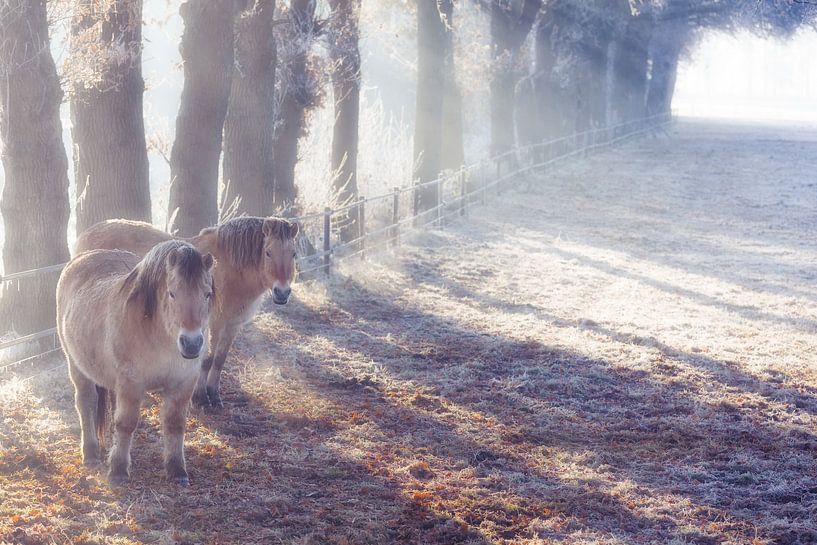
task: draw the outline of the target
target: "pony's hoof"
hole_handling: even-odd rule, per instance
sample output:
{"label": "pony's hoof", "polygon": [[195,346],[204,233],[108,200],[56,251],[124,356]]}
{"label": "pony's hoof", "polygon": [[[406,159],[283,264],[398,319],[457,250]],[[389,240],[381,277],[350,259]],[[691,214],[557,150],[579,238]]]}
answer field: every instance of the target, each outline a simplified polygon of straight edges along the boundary
{"label": "pony's hoof", "polygon": [[92,457],[88,457],[83,459],[83,465],[87,468],[94,469],[101,465],[102,462],[100,458]]}
{"label": "pony's hoof", "polygon": [[185,487],[189,486],[190,484],[189,478],[186,472],[182,473],[168,474],[168,479],[170,482],[180,486]]}
{"label": "pony's hoof", "polygon": [[220,412],[224,407],[223,401],[218,393],[213,391],[208,391],[209,404],[211,409],[216,412]]}
{"label": "pony's hoof", "polygon": [[208,396],[206,392],[201,392],[195,391],[191,399],[192,404],[194,408],[201,409],[206,409],[210,407],[210,401]]}
{"label": "pony's hoof", "polygon": [[119,487],[127,485],[129,481],[129,477],[127,473],[109,473],[108,478],[109,484],[113,487]]}

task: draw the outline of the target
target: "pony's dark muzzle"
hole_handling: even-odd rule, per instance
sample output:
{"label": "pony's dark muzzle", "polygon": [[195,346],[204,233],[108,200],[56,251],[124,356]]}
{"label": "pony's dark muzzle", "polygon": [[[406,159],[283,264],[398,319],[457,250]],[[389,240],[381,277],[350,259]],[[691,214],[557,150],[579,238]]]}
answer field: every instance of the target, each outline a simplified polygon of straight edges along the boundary
{"label": "pony's dark muzzle", "polygon": [[179,349],[183,357],[187,359],[194,359],[200,356],[204,342],[204,338],[202,334],[192,335],[187,335],[183,334],[179,336],[178,343]]}
{"label": "pony's dark muzzle", "polygon": [[273,290],[273,301],[275,304],[282,305],[287,304],[289,298],[291,293],[291,288],[281,288],[275,287]]}

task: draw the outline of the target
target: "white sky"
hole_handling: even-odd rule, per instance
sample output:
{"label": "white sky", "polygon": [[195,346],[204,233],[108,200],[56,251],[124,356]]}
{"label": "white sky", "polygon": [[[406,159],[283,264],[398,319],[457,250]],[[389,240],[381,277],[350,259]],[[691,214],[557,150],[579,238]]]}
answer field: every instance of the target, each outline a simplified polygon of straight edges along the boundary
{"label": "white sky", "polygon": [[798,34],[790,40],[762,39],[747,33],[730,34],[719,32],[705,36],[689,58],[680,64],[673,106],[677,114],[686,116],[719,117],[753,120],[767,120],[809,122],[817,122],[817,33],[811,31]]}

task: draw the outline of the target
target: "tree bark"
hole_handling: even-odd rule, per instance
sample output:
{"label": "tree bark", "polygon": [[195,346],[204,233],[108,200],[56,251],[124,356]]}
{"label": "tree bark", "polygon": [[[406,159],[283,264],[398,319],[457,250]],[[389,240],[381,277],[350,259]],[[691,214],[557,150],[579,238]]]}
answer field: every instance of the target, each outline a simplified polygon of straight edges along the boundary
{"label": "tree bark", "polygon": [[239,17],[236,24],[235,61],[228,109],[224,125],[224,146],[223,177],[225,184],[221,215],[245,214],[255,216],[270,216],[274,211],[273,195],[274,173],[272,152],[275,117],[275,80],[276,52],[273,31],[274,0],[255,0],[252,6]]}
{"label": "tree bark", "polygon": [[281,38],[286,53],[279,54],[279,109],[273,144],[274,187],[273,202],[276,210],[286,213],[294,213],[297,194],[294,175],[298,151],[298,140],[305,134],[305,119],[307,110],[315,106],[317,102],[316,84],[314,75],[308,68],[308,55],[314,41],[319,33],[315,19],[316,0],[292,0],[289,12],[289,23]]}
{"label": "tree bark", "polygon": [[71,83],[70,105],[74,148],[74,164],[78,195],[76,207],[78,234],[99,221],[112,218],[122,218],[147,221],[151,219],[149,177],[143,114],[144,81],[141,70],[141,44],[142,0],[116,0],[106,3],[76,0],[71,32]]}
{"label": "tree bark", "polygon": [[674,94],[677,72],[677,67],[681,52],[685,44],[685,35],[682,30],[673,32],[672,28],[662,28],[655,33],[650,48],[650,56],[652,63],[652,70],[647,93],[647,107],[648,115],[654,115],[671,112],[672,99]]}
{"label": "tree bark", "polygon": [[539,141],[545,141],[560,137],[570,131],[576,123],[571,115],[573,102],[572,97],[566,96],[554,79],[554,70],[557,60],[557,56],[552,44],[552,35],[554,31],[554,21],[542,16],[537,25],[535,39],[535,68],[533,78],[533,82],[536,107],[534,111],[536,120],[536,132]]}
{"label": "tree bark", "polygon": [[440,12],[446,24],[444,37],[445,43],[443,51],[444,57],[444,72],[447,76],[445,81],[443,101],[443,126],[441,160],[441,170],[455,170],[460,168],[464,163],[463,123],[462,114],[462,98],[456,78],[453,38],[454,34],[453,23],[453,2],[448,2],[440,5]]}
{"label": "tree bark", "polygon": [[171,185],[169,203],[170,230],[181,236],[193,236],[203,228],[218,222],[218,169],[221,152],[223,128],[229,100],[234,57],[234,20],[240,3],[236,0],[188,0],[181,5],[180,12],[185,26],[180,47],[184,68],[184,83],[176,125],[176,133],[171,155]]}
{"label": "tree bark", "polygon": [[[332,168],[335,173],[332,189],[335,203],[342,206],[356,200],[358,195],[357,178],[357,163],[359,138],[360,88],[359,18],[360,0],[330,0],[332,15],[330,26],[330,54],[334,67],[332,78],[335,118],[333,130],[332,155]],[[341,240],[347,241],[358,238],[361,233],[361,227],[355,214],[351,214],[349,220],[343,224],[340,232]]]}
{"label": "tree bark", "polygon": [[[0,87],[0,135],[5,182],[0,205],[5,233],[3,252],[4,272],[10,273],[63,263],[68,260],[67,227],[69,214],[67,160],[63,143],[59,108],[63,96],[54,61],[50,51],[45,0],[14,0],[0,3]],[[22,335],[54,327],[55,289],[58,273],[49,273],[14,283],[0,284],[0,333],[13,330]]]}
{"label": "tree bark", "polygon": [[[417,94],[414,142],[415,181],[421,184],[437,179],[442,167],[442,139],[444,94],[439,91],[445,88],[447,78],[452,76],[446,73],[445,55],[446,31],[445,25],[440,12],[448,10],[452,0],[417,0],[417,41],[418,51],[417,74]],[[413,210],[417,213],[436,207],[438,203],[437,189],[432,184],[415,190]],[[438,4],[444,9],[438,10]]]}
{"label": "tree bark", "polygon": [[614,85],[613,104],[618,122],[637,119],[644,116],[646,112],[646,96],[648,60],[648,45],[652,28],[651,21],[645,16],[635,16],[630,19],[623,34],[619,39],[616,49],[616,56],[613,61],[614,77]]}
{"label": "tree bark", "polygon": [[541,7],[541,0],[524,0],[517,12],[513,9],[513,5],[500,0],[492,0],[491,5],[491,13],[490,26],[493,67],[490,84],[491,102],[491,153],[500,154],[513,148],[515,139],[514,116],[514,95],[519,73],[517,66],[517,57],[519,50],[524,43]]}

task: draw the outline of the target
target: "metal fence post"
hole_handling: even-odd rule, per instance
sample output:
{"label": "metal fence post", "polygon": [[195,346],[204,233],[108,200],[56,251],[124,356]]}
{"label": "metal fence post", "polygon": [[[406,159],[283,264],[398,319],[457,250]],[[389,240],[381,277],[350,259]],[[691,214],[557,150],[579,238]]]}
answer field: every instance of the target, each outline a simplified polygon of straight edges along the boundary
{"label": "metal fence post", "polygon": [[330,275],[331,255],[331,219],[332,211],[330,207],[325,207],[324,212],[324,220],[323,247],[324,255],[323,259],[324,265],[324,271],[326,275]]}
{"label": "metal fence post", "polygon": [[396,248],[400,245],[399,214],[400,188],[394,186],[392,218],[392,231],[391,235],[392,241],[392,247]]}
{"label": "metal fence post", "polygon": [[358,202],[357,211],[359,244],[359,248],[361,252],[361,258],[365,257],[364,256],[365,244],[365,200],[363,196],[358,196]]}
{"label": "metal fence post", "polygon": [[467,203],[466,201],[467,197],[466,170],[464,166],[462,166],[460,172],[460,211],[459,216],[466,216],[466,207]]}

